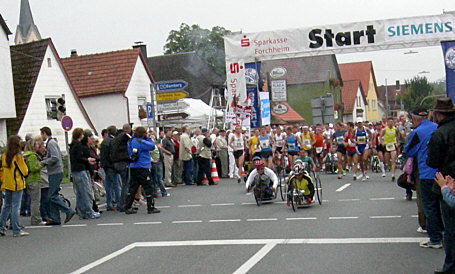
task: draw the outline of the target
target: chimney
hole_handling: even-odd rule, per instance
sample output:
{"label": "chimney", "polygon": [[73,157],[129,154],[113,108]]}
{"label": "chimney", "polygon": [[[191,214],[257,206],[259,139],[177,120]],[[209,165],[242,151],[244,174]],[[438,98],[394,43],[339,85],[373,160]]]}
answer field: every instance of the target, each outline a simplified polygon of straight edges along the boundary
{"label": "chimney", "polygon": [[74,57],[78,56],[77,51],[76,49],[72,49],[71,52],[71,56],[69,57]]}
{"label": "chimney", "polygon": [[132,46],[134,49],[139,48],[141,51],[144,58],[147,59],[147,48],[143,41],[138,41],[133,43],[135,44]]}

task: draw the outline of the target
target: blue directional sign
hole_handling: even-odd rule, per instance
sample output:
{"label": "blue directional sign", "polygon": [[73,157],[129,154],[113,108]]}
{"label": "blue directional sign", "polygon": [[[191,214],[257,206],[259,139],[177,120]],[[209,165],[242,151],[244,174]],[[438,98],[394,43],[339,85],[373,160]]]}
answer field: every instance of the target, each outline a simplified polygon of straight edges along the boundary
{"label": "blue directional sign", "polygon": [[153,119],[153,106],[152,104],[148,104],[147,103],[146,108],[147,119]]}
{"label": "blue directional sign", "polygon": [[183,90],[186,86],[187,88],[188,84],[186,81],[182,80],[170,80],[172,81],[168,81],[158,82],[156,84],[156,90],[157,92],[174,91]]}

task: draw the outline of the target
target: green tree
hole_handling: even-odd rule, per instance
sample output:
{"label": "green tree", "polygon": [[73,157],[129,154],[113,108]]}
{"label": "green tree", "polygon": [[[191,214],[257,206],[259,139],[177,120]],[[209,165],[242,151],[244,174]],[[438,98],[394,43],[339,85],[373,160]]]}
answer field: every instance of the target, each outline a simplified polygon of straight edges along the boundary
{"label": "green tree", "polygon": [[411,79],[405,81],[406,87],[406,91],[401,95],[397,96],[396,101],[399,105],[401,99],[405,110],[410,111],[416,106],[421,104],[422,100],[423,100],[422,106],[429,108],[433,107],[434,102],[434,98],[429,98],[425,99],[425,97],[433,95],[434,85],[427,81],[429,80],[425,77],[416,76]]}
{"label": "green tree", "polygon": [[219,26],[215,26],[211,30],[202,28],[196,24],[189,26],[188,24],[182,23],[179,30],[171,30],[164,46],[165,54],[170,54],[193,51],[205,61],[206,63],[215,73],[224,78],[225,76],[225,62],[224,43],[223,36],[230,33],[231,31]]}

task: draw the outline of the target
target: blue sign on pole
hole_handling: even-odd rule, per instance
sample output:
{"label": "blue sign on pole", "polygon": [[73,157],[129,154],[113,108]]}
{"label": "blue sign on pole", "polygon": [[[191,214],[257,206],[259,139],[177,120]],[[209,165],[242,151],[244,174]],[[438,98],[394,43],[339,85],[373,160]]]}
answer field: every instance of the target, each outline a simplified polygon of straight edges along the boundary
{"label": "blue sign on pole", "polygon": [[451,98],[454,103],[455,101],[455,40],[453,41],[442,41],[441,44],[442,45],[445,64],[446,72],[446,88],[447,96]]}
{"label": "blue sign on pole", "polygon": [[146,107],[147,119],[153,119],[153,105],[151,104],[147,104]]}
{"label": "blue sign on pole", "polygon": [[171,80],[173,81],[157,82],[156,85],[156,91],[158,92],[171,91],[175,91],[182,90],[189,85],[188,84],[186,81],[182,80]]}

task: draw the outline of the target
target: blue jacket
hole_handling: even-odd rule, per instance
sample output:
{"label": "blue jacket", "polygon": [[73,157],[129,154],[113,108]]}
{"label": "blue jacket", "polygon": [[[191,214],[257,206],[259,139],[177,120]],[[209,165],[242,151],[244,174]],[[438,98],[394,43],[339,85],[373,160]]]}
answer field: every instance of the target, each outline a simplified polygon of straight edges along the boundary
{"label": "blue jacket", "polygon": [[155,149],[155,145],[151,139],[149,138],[145,139],[134,137],[128,142],[128,153],[130,157],[131,157],[133,149],[136,148],[138,151],[138,160],[130,163],[130,168],[137,168],[150,169],[151,167],[151,162],[150,151],[152,151]]}
{"label": "blue jacket", "polygon": [[426,160],[428,155],[427,150],[429,141],[433,132],[437,129],[437,124],[434,123],[425,119],[410,133],[409,140],[405,147],[405,153],[407,157],[413,157],[415,162],[416,160],[418,165],[419,179],[434,179],[437,170],[430,167],[426,164]]}

